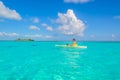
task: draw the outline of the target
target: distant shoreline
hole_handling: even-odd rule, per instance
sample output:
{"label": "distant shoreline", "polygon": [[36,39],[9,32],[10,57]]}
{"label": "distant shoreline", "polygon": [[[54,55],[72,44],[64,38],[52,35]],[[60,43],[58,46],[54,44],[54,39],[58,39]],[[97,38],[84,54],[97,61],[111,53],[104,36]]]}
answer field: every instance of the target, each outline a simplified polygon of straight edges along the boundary
{"label": "distant shoreline", "polygon": [[[0,40],[1,41],[5,41],[18,42],[72,42],[69,40],[62,41],[64,40],[58,41],[52,41],[40,40],[28,41],[23,41],[11,40]],[[76,41],[79,42],[120,42],[120,41]]]}

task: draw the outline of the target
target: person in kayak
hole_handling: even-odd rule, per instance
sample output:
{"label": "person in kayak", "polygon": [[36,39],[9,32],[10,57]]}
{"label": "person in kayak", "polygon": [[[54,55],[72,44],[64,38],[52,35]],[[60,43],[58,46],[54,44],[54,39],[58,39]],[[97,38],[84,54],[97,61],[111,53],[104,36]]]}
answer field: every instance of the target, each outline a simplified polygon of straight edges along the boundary
{"label": "person in kayak", "polygon": [[72,40],[72,46],[78,46],[76,42],[76,39],[74,37]]}
{"label": "person in kayak", "polygon": [[71,46],[75,47],[78,46],[76,42],[76,39],[74,37],[72,40],[72,44],[66,44],[67,46]]}

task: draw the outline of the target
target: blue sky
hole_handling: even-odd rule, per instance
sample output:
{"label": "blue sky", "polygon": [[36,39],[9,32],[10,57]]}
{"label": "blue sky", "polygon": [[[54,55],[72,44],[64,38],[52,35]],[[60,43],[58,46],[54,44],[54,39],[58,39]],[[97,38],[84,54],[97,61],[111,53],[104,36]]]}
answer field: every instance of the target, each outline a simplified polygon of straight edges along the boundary
{"label": "blue sky", "polygon": [[21,38],[32,38],[36,40],[72,40],[70,39],[75,38],[78,40],[92,40],[115,41],[119,41],[120,39],[120,4],[119,6],[120,1],[118,0],[0,0],[0,40],[13,40],[20,37]]}

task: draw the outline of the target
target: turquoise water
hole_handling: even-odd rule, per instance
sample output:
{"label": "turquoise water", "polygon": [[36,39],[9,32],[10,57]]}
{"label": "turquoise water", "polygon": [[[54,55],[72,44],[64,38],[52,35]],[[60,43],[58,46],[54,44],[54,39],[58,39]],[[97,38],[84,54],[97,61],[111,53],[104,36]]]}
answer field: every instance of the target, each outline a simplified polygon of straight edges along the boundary
{"label": "turquoise water", "polygon": [[19,42],[5,41],[1,41],[0,44],[0,80],[120,80],[120,42],[78,42],[79,45],[85,45],[89,48],[86,49],[72,48],[65,48],[55,47],[55,44],[61,44],[72,43],[70,42]]}

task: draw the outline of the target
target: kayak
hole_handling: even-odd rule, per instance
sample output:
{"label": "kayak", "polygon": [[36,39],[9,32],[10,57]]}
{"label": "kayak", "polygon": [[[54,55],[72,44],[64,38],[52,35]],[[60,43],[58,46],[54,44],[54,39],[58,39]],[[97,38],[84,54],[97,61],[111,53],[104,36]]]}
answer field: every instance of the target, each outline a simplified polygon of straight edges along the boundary
{"label": "kayak", "polygon": [[64,45],[55,45],[56,47],[69,48],[87,48],[87,46],[76,46]]}

